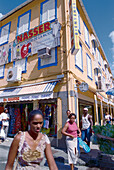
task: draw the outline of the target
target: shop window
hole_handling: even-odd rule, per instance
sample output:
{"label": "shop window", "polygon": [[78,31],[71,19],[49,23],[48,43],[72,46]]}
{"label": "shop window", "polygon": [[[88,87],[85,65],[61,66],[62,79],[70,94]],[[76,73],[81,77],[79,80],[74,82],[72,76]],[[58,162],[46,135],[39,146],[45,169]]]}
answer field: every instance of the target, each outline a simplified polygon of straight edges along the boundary
{"label": "shop window", "polygon": [[39,108],[42,112],[44,116],[44,121],[43,125],[42,132],[43,133],[47,134],[49,137],[57,137],[57,106],[56,102],[52,103],[48,100],[49,101],[42,102],[44,103],[39,103]]}
{"label": "shop window", "polygon": [[75,56],[75,65],[79,70],[83,72],[83,59],[82,50],[82,46],[80,42],[79,46],[80,46],[79,50]]}
{"label": "shop window", "polygon": [[26,58],[19,60],[13,62],[13,66],[16,67],[18,66],[22,68],[22,73],[26,73],[27,69],[27,56]]}
{"label": "shop window", "polygon": [[17,35],[19,35],[29,30],[30,28],[30,24],[31,14],[31,10],[28,11],[18,17],[17,31]]}
{"label": "shop window", "polygon": [[10,30],[11,22],[8,23],[0,28],[0,45],[4,45],[4,44],[8,43],[9,39]]}
{"label": "shop window", "polygon": [[33,109],[33,103],[26,103],[20,104],[16,103],[14,104],[13,102],[12,104],[8,104],[7,106],[9,113],[10,117],[9,126],[8,136],[12,136],[11,137],[13,136],[20,131],[24,131],[28,130],[28,118],[29,114]]}
{"label": "shop window", "polygon": [[40,12],[40,22],[41,24],[48,21],[52,21],[56,19],[57,17],[57,0],[45,0],[45,1],[41,3]]}
{"label": "shop window", "polygon": [[90,57],[87,53],[86,55],[87,59],[87,73],[88,79],[89,77],[92,81],[92,62]]}
{"label": "shop window", "polygon": [[80,14],[78,9],[77,8],[78,20],[78,29],[79,33],[81,33],[80,26]]}
{"label": "shop window", "polygon": [[43,58],[45,59],[41,58],[38,58],[38,70],[42,69],[43,68],[54,66],[58,65],[57,64],[57,48],[53,48],[52,50],[51,48],[51,57]]}
{"label": "shop window", "polygon": [[0,67],[0,79],[3,79],[4,77],[5,65],[1,66]]}
{"label": "shop window", "polygon": [[89,32],[87,27],[85,23],[84,24],[84,30],[85,42],[90,49],[89,35]]}

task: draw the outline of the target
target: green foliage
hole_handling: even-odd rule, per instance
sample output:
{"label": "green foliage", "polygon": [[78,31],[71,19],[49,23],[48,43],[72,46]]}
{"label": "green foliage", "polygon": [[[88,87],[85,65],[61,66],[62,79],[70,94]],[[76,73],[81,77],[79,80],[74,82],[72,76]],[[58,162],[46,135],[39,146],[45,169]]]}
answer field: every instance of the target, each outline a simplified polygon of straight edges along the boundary
{"label": "green foliage", "polygon": [[[114,138],[114,125],[107,124],[106,126],[95,126],[93,127],[95,135],[99,134],[107,137]],[[107,154],[114,154],[114,142],[108,139],[98,138],[97,139],[98,143],[100,146],[100,150]]]}

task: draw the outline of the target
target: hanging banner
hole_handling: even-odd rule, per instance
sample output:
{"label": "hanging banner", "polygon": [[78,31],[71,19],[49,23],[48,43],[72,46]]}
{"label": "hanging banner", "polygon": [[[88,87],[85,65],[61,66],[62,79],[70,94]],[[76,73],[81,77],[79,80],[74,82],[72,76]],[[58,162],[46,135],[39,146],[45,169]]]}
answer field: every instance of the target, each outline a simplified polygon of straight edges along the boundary
{"label": "hanging banner", "polygon": [[69,0],[69,4],[70,18],[70,23],[71,37],[71,54],[76,55],[77,51],[78,53],[79,47],[79,40],[78,25],[78,19],[76,5],[76,0]]}
{"label": "hanging banner", "polygon": [[61,25],[58,21],[57,18],[54,23],[48,22],[44,23],[32,29],[27,32],[25,32],[22,34],[18,35],[14,41],[12,43],[4,45],[5,46],[0,47],[0,65],[2,65],[10,62],[16,60],[24,59],[26,57],[36,54],[39,49],[42,49],[46,47],[53,48],[60,46],[60,35]]}
{"label": "hanging banner", "polygon": [[12,43],[8,44],[6,44],[0,47],[0,65],[3,65],[11,62],[12,58]]}
{"label": "hanging banner", "polygon": [[44,23],[43,24],[38,26],[33,29],[29,30],[29,32],[26,32],[16,37],[16,41],[14,42],[13,55],[13,60],[21,59],[26,57],[32,55],[36,54],[39,49],[44,49],[42,48],[49,47],[50,49],[52,48],[56,48],[54,47],[60,46],[60,34],[61,26],[57,19],[56,21],[52,23],[48,22]]}

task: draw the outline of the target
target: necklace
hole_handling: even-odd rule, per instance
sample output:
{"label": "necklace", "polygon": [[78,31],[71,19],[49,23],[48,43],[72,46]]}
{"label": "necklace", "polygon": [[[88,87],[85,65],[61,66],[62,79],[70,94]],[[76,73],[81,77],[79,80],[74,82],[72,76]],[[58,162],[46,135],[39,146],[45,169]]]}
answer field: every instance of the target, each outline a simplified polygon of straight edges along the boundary
{"label": "necklace", "polygon": [[36,139],[35,141],[33,138],[33,141],[36,145],[40,140],[41,139]]}

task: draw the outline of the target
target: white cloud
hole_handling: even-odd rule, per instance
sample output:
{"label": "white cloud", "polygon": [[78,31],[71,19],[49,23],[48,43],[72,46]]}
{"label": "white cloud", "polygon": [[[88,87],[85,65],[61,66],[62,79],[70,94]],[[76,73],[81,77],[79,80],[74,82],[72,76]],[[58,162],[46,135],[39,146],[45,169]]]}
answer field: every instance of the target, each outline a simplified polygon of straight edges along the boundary
{"label": "white cloud", "polygon": [[114,78],[114,61],[113,61],[110,68],[111,68],[111,72],[112,72]]}
{"label": "white cloud", "polygon": [[114,57],[114,31],[113,31],[109,34],[109,38],[110,37],[113,44],[112,51],[113,59]]}
{"label": "white cloud", "polygon": [[0,18],[4,17],[3,16],[2,12],[1,14],[0,12]]}
{"label": "white cloud", "polygon": [[[112,44],[112,49],[111,47],[112,52],[112,56],[114,60],[114,58],[114,31],[113,31],[109,34],[109,38],[111,38]],[[113,62],[112,64],[111,62],[111,70],[114,77],[114,61]]]}

